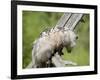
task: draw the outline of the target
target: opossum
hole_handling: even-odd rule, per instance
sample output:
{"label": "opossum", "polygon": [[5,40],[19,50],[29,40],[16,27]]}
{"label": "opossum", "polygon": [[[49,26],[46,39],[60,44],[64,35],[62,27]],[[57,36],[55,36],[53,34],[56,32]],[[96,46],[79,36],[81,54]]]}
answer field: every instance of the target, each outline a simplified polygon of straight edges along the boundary
{"label": "opossum", "polygon": [[35,68],[46,67],[48,66],[46,66],[48,61],[49,63],[53,55],[57,52],[59,52],[60,55],[64,54],[62,53],[61,53],[63,48],[65,47],[69,53],[70,51],[71,53],[72,48],[76,45],[76,39],[78,38],[76,34],[72,30],[68,29],[67,30],[63,28],[61,29],[57,28],[53,28],[47,33],[48,32],[43,32],[40,37],[36,40],[35,41],[33,46],[32,55],[33,67]]}

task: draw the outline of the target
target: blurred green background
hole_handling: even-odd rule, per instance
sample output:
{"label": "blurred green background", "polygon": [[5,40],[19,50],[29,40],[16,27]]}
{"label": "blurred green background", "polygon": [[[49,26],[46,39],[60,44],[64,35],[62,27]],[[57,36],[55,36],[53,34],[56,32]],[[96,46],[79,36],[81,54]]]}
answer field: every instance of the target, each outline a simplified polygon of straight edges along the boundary
{"label": "blurred green background", "polygon": [[[43,12],[27,11],[23,11],[22,15],[23,31],[23,56],[22,60],[23,58],[22,62],[23,60],[23,68],[27,67],[27,65],[31,62],[32,58],[32,53],[31,55],[32,48],[32,44],[34,41],[34,40],[38,38],[40,33],[47,28],[52,27],[54,27],[55,26],[57,22],[63,14],[64,13],[54,12]],[[77,44],[75,48],[73,49],[71,53],[67,53],[66,49],[63,49],[64,55],[61,57],[65,60],[69,60],[77,63],[79,65],[77,66],[82,66],[89,65],[89,14],[84,14],[84,16],[83,16],[81,21],[78,24],[75,30],[76,33],[78,34],[79,38],[77,42]]]}

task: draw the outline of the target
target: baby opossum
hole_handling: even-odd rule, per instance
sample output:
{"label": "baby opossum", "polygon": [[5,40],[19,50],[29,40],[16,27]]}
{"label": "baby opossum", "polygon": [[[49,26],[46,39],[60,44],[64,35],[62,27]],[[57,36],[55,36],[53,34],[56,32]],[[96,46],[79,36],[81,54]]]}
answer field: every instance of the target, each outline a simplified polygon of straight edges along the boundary
{"label": "baby opossum", "polygon": [[74,33],[75,32],[69,29],[65,29],[63,28],[61,29],[57,28],[54,28],[50,29],[50,30],[46,32],[42,32],[40,37],[36,40],[35,41],[33,47],[32,53],[32,57],[33,67],[36,68],[48,67],[46,66],[48,61],[49,63],[53,55],[57,52],[60,54],[58,55],[60,55],[64,54],[62,53],[62,49],[65,47],[69,53],[70,51],[71,53],[72,48],[76,45],[76,39],[78,38],[76,34]]}

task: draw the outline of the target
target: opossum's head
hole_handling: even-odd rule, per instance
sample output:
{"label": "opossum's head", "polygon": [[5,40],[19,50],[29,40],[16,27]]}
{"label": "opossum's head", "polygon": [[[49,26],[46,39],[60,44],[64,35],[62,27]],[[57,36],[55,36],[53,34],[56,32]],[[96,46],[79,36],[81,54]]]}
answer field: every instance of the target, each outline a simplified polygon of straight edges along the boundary
{"label": "opossum's head", "polygon": [[71,52],[73,48],[74,48],[76,44],[76,39],[77,41],[78,37],[74,32],[75,31],[69,30],[65,30],[64,33],[64,43],[63,43],[66,48],[68,52]]}

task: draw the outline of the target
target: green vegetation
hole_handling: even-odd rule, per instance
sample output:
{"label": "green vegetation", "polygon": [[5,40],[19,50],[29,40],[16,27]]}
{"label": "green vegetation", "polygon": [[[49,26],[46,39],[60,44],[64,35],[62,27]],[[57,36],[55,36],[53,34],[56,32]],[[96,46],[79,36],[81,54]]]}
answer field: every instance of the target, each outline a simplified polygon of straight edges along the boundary
{"label": "green vegetation", "polygon": [[[43,12],[27,11],[23,11],[23,15],[22,13],[23,18],[22,23],[23,21],[23,68],[24,68],[29,64],[32,59],[31,56],[32,58],[31,54],[32,48],[32,44],[36,38],[38,38],[40,33],[44,30],[49,27],[54,27],[59,19],[62,15],[63,13],[47,12]],[[82,19],[78,24],[76,28],[76,33],[78,33],[79,37],[78,41],[77,42],[77,46],[73,49],[71,53],[66,53],[68,52],[64,49],[63,48],[64,55],[61,57],[66,60],[70,60],[75,62],[78,63],[79,66],[89,65],[89,15],[87,14],[85,14]]]}

